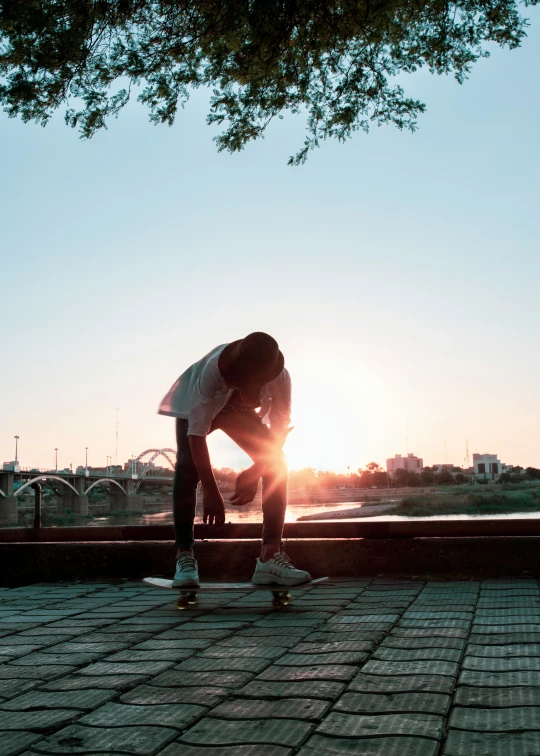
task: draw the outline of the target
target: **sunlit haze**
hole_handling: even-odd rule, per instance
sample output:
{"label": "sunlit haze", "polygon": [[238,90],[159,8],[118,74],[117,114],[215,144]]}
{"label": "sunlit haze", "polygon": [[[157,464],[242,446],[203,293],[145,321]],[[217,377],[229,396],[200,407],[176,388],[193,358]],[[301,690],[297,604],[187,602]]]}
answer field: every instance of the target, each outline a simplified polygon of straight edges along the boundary
{"label": "sunlit haze", "polygon": [[[2,116],[0,212],[2,227],[2,367],[0,379],[0,463],[13,459],[17,434],[21,465],[51,467],[57,447],[59,467],[82,464],[87,446],[91,466],[115,455],[117,415],[119,463],[151,447],[174,447],[174,420],[156,414],[158,403],[180,373],[214,346],[262,329],[277,338],[293,380],[293,430],[285,446],[290,466],[346,471],[400,453],[417,452],[427,463],[464,463],[466,438],[471,452],[493,452],[505,463],[540,466],[540,403],[538,399],[540,300],[539,224],[540,10],[529,8],[532,25],[520,51],[494,51],[492,59],[479,62],[466,85],[420,72],[404,80],[409,94],[428,103],[415,135],[385,127],[342,144],[327,142],[301,168],[287,168],[287,160],[303,143],[303,118],[288,116],[271,127],[266,138],[234,156],[217,153],[211,137],[217,132],[205,124],[207,92],[197,91],[172,128],[150,126],[145,109],[136,102],[91,141],[81,142],[59,114],[45,129]],[[220,432],[210,439],[214,465],[241,468],[248,459]]]}

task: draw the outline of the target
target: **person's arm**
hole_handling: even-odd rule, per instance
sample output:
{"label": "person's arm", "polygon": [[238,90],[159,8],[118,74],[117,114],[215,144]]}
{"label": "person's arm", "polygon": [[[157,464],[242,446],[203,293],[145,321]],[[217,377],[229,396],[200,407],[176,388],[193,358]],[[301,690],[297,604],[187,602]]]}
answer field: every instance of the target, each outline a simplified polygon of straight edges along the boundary
{"label": "person's arm", "polygon": [[189,442],[193,460],[201,482],[203,490],[203,522],[212,525],[223,525],[225,520],[225,512],[223,498],[219,490],[213,473],[206,438],[205,436],[199,436],[189,435]]}

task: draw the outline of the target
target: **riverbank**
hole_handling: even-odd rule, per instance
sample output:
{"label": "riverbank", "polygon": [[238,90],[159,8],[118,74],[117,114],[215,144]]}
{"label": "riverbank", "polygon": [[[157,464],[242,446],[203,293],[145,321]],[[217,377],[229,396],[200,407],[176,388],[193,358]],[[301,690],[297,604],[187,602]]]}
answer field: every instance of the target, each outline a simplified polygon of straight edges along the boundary
{"label": "riverbank", "polygon": [[470,487],[465,491],[455,490],[431,494],[407,496],[397,504],[392,514],[401,516],[414,517],[425,517],[445,515],[478,515],[540,512],[540,486],[536,484],[526,487],[487,487],[485,491],[476,487],[471,492]]}
{"label": "riverbank", "polygon": [[370,504],[352,508],[340,510],[334,510],[306,515],[303,515],[296,518],[297,522],[305,521],[355,519],[371,517],[375,517],[386,514],[395,514],[398,501],[390,503]]}

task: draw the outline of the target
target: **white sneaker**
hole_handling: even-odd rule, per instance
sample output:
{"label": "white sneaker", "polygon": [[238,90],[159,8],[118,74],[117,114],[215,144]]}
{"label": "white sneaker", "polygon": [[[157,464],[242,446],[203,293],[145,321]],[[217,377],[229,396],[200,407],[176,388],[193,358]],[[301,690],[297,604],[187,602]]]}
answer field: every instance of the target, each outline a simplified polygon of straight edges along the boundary
{"label": "white sneaker", "polygon": [[275,584],[289,586],[298,585],[307,582],[311,580],[311,575],[306,571],[296,569],[291,563],[289,557],[283,552],[277,552],[268,560],[264,563],[258,558],[256,562],[256,568],[252,578],[253,583],[259,585]]}
{"label": "white sneaker", "polygon": [[199,588],[199,578],[197,561],[193,555],[187,552],[182,552],[177,560],[176,566],[176,570],[171,587],[178,588]]}

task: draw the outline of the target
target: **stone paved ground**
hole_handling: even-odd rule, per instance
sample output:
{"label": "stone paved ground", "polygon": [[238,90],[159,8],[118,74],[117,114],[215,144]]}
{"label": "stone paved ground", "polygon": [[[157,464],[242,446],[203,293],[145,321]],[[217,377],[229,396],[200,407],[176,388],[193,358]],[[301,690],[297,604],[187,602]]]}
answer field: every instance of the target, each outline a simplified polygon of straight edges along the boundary
{"label": "stone paved ground", "polygon": [[199,605],[179,613],[172,593],[131,582],[34,585],[0,592],[0,754],[122,754],[184,756],[317,756],[361,753],[366,756],[532,756],[540,754],[540,593],[536,579],[454,582],[378,579],[341,579],[322,586],[296,591],[292,606],[272,612],[266,592],[203,593]]}

